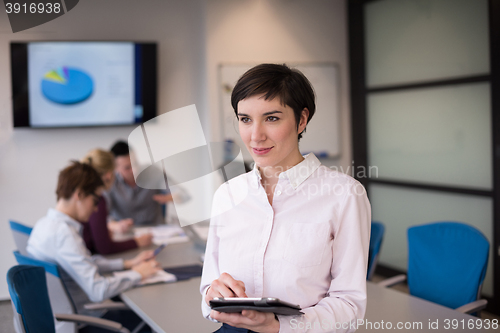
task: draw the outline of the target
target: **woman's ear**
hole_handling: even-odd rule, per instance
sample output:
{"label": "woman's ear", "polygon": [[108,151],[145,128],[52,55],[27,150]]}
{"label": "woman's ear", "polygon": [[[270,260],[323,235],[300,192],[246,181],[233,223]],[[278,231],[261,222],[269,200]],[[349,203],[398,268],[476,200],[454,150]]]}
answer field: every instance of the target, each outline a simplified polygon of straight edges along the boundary
{"label": "woman's ear", "polygon": [[71,197],[71,199],[74,199],[76,201],[80,200],[84,198],[83,193],[80,189],[76,189],[73,193]]}
{"label": "woman's ear", "polygon": [[309,110],[306,108],[304,108],[301,112],[300,118],[299,119],[298,130],[298,134],[302,133],[305,129],[307,124],[308,116],[309,118]]}

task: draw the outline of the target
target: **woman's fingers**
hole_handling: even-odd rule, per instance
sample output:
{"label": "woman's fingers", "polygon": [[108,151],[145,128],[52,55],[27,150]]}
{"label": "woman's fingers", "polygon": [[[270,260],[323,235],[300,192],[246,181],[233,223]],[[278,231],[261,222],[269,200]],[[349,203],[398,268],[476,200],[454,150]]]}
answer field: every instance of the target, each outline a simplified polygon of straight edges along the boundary
{"label": "woman's fingers", "polygon": [[266,313],[250,310],[245,310],[241,313],[225,313],[212,310],[210,316],[214,319],[228,324],[232,326],[249,328],[250,329],[258,327],[266,323],[270,318],[274,320],[274,314],[270,313]]}
{"label": "woman's fingers", "polygon": [[222,273],[219,278],[213,281],[210,286],[207,292],[205,299],[206,303],[209,304],[209,301],[216,297],[247,297],[245,290],[245,286],[243,282],[235,279],[227,273]]}
{"label": "woman's fingers", "polygon": [[245,317],[251,320],[255,320],[257,318],[258,314],[258,312],[257,311],[249,310],[243,310],[241,314]]}
{"label": "woman's fingers", "polygon": [[242,320],[244,320],[244,317],[239,313],[228,313],[220,312],[213,310],[212,310],[210,316],[218,321],[226,323],[232,326],[237,326],[242,324]]}
{"label": "woman's fingers", "polygon": [[226,287],[232,291],[232,295],[226,296],[224,297],[247,297],[246,293],[245,292],[245,286],[243,282],[238,280],[235,280],[230,274],[226,273],[222,273],[219,279]]}
{"label": "woman's fingers", "polygon": [[143,261],[145,261],[154,257],[153,256],[154,251],[150,250],[147,251],[144,251],[138,254],[134,259],[136,263],[137,264]]}
{"label": "woman's fingers", "polygon": [[209,292],[210,292],[211,299],[214,297],[236,297],[236,295],[231,288],[224,283],[224,282],[219,279],[218,280],[214,280],[211,285]]}
{"label": "woman's fingers", "polygon": [[146,250],[148,251],[143,251],[144,254],[143,255],[145,260],[147,260],[154,257],[154,250]]}

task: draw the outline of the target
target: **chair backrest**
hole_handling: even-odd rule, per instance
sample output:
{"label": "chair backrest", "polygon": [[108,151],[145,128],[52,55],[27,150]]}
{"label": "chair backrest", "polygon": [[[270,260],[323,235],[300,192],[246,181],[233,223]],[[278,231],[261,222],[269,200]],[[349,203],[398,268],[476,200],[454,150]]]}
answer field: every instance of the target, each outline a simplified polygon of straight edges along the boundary
{"label": "chair backrest", "polygon": [[489,252],[489,242],[481,232],[472,226],[456,222],[439,222],[412,227],[408,228],[408,286],[411,294],[454,309],[473,301],[477,299],[486,274]]}
{"label": "chair backrest", "polygon": [[45,272],[43,268],[29,265],[19,265],[11,268],[7,274],[7,280],[9,291],[15,311],[15,327],[27,333],[40,332],[54,333],[55,329],[53,313],[51,309],[46,282]]}
{"label": "chair backrest", "polygon": [[367,275],[367,280],[371,280],[375,271],[377,264],[385,231],[385,227],[382,223],[375,221],[371,221],[371,229],[369,249],[369,255]]}
{"label": "chair backrest", "polygon": [[33,228],[29,227],[18,222],[12,221],[12,219],[9,223],[17,249],[20,253],[24,255],[28,255],[26,248],[29,237]]}
{"label": "chair backrest", "polygon": [[[46,284],[48,291],[51,307],[54,313],[61,314],[75,314],[76,310],[75,306],[61,278],[61,271],[57,264],[35,259],[31,257],[23,255],[17,251],[14,252],[15,257],[19,265],[28,265],[41,267],[45,270],[46,280]],[[56,333],[72,333],[76,332],[76,324],[71,322],[56,322]]]}

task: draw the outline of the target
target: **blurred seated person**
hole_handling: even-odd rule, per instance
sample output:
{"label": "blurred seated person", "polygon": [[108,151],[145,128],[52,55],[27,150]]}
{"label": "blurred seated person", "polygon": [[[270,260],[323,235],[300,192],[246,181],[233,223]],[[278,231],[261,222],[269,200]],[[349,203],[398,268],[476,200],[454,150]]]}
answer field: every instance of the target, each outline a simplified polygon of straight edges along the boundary
{"label": "blurred seated person", "polygon": [[[97,206],[97,211],[93,212],[89,219],[88,223],[85,223],[83,227],[83,238],[87,247],[91,252],[106,255],[121,252],[137,248],[151,245],[152,241],[152,236],[150,233],[139,236],[129,240],[116,242],[112,240],[107,224],[108,214],[107,200],[102,195]],[[99,174],[104,184],[104,190],[110,190],[115,178],[114,171],[114,156],[110,152],[99,149],[93,149],[87,153],[81,162],[91,165]],[[131,224],[131,219],[119,221],[117,223],[127,225]],[[109,223],[116,223],[114,220]]]}
{"label": "blurred seated person", "polygon": [[[62,170],[59,174],[56,192],[57,198],[57,203],[55,207],[48,210],[47,215],[38,220],[33,229],[28,241],[27,252],[36,259],[55,263],[63,269],[63,281],[79,313],[85,313],[83,305],[90,302],[99,302],[112,297],[138,284],[141,280],[154,274],[160,269],[160,265],[153,257],[153,251],[144,251],[131,260],[115,259],[110,260],[98,255],[91,256],[82,237],[83,224],[87,222],[99,203],[103,184],[101,177],[90,165],[74,161],[70,165]],[[114,274],[104,276],[105,272]]]}
{"label": "blurred seated person", "polygon": [[[114,184],[106,194],[109,200],[110,214],[113,220],[118,221],[130,218],[135,226],[157,225],[164,224],[164,215],[162,211],[162,205],[172,200],[172,195],[167,191],[147,189],[139,187],[136,183],[133,173],[129,147],[127,143],[123,141],[118,141],[112,146],[111,151],[115,158],[115,166],[116,178]],[[129,222],[116,222],[109,225],[113,231],[126,231],[132,224],[129,219]]]}

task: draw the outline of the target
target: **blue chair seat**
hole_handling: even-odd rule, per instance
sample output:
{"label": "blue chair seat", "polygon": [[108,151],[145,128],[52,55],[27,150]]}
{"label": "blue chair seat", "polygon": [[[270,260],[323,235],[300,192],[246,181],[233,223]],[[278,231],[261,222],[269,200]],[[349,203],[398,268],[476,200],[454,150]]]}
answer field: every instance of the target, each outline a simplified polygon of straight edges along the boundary
{"label": "blue chair seat", "polygon": [[28,226],[22,224],[11,220],[12,221],[9,221],[10,226],[17,249],[20,253],[24,255],[28,255],[27,251],[26,250],[28,240],[32,230],[32,228]]}
{"label": "blue chair seat", "polygon": [[439,222],[408,228],[409,259],[408,266],[408,286],[411,294],[454,309],[478,299],[487,268],[489,252],[489,243],[485,236],[474,227],[459,222]]}
{"label": "blue chair seat", "polygon": [[[99,318],[70,314],[54,315],[51,306],[47,289],[47,282],[45,269],[39,266],[25,265],[19,265],[11,268],[7,274],[7,280],[9,292],[11,297],[14,310],[14,325],[18,333],[30,333],[35,332],[52,333],[56,332],[55,320],[86,324],[116,332],[129,333],[129,330],[125,328],[119,323]],[[76,332],[76,325],[72,332]]]}

